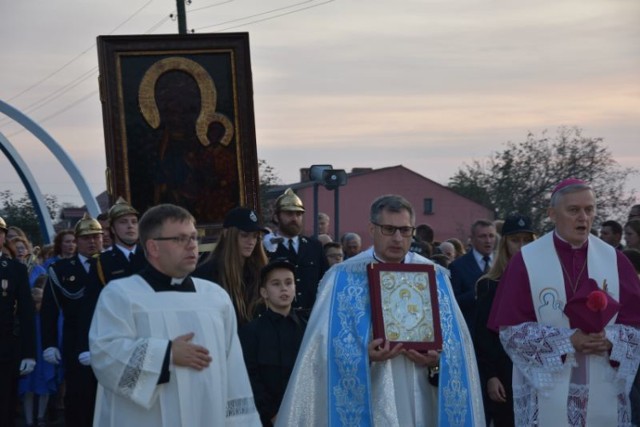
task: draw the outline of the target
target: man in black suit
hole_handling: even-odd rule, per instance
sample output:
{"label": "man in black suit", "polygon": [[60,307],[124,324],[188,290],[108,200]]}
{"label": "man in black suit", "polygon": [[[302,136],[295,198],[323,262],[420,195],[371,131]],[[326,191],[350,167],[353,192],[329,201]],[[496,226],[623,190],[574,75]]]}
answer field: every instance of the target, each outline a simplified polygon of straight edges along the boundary
{"label": "man in black suit", "polygon": [[113,243],[111,249],[102,253],[98,259],[95,270],[101,287],[116,279],[126,277],[136,273],[146,266],[146,261],[143,249],[139,244],[138,218],[140,213],[127,202],[121,196],[109,210],[109,227],[108,232]]}
{"label": "man in black suit", "polygon": [[[86,292],[91,280],[90,270],[96,266],[94,257],[102,251],[102,228],[98,221],[87,214],[77,223],[74,230],[77,244],[77,253],[74,257],[58,260],[49,269],[49,280],[44,292],[41,311],[43,354],[45,360],[53,364],[63,363],[65,370],[66,391],[64,400],[65,410],[65,427],[83,427],[92,425],[93,413],[97,383],[91,368],[82,364],[79,359],[81,351],[81,324],[84,320],[83,315],[84,306],[87,301]],[[61,312],[64,314],[62,349],[58,350],[58,318]]]}
{"label": "man in black suit", "polygon": [[130,276],[142,270],[146,265],[146,260],[143,249],[139,244],[138,219],[140,214],[127,201],[120,197],[108,212],[108,233],[113,244],[110,249],[103,252],[96,258],[95,267],[91,271],[91,279],[87,287],[83,309],[81,316],[82,320],[79,325],[78,348],[79,354],[78,358],[80,363],[85,366],[90,366],[90,356],[88,338],[89,329],[98,298],[103,287],[113,280]]}
{"label": "man in black suit", "polygon": [[[26,266],[4,255],[0,255],[0,426],[14,427],[15,423],[18,391],[18,376],[31,373],[35,367],[36,341],[34,318],[34,306],[30,290]],[[0,251],[4,244],[7,228],[4,219],[0,218]]]}
{"label": "man in black suit", "polygon": [[621,242],[623,232],[623,228],[621,224],[616,221],[612,220],[607,220],[602,223],[599,236],[602,240],[619,250],[623,250],[624,248]]}
{"label": "man in black suit", "polygon": [[301,236],[302,226],[305,209],[300,198],[289,188],[276,199],[274,221],[278,226],[278,236],[270,240],[279,242],[274,252],[269,252],[270,259],[287,258],[296,268],[296,298],[293,306],[310,312],[315,301],[318,284],[328,267],[323,251],[322,244],[314,238]]}
{"label": "man in black suit", "polygon": [[469,328],[473,336],[473,326],[475,322],[476,302],[476,283],[480,277],[488,271],[492,264],[493,260],[493,252],[495,248],[496,240],[496,229],[494,225],[491,221],[481,219],[474,222],[471,229],[471,241],[472,249],[464,255],[452,262],[449,266],[451,273],[451,278],[452,286],[455,296]]}

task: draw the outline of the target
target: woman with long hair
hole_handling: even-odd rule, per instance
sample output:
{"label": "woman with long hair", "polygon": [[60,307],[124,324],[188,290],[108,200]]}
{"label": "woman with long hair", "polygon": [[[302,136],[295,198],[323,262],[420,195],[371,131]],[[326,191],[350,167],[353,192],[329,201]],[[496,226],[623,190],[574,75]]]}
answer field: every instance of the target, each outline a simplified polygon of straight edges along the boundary
{"label": "woman with long hair", "polygon": [[632,219],[625,224],[624,229],[624,234],[626,246],[628,248],[640,250],[640,219]]}
{"label": "woman with long hair", "polygon": [[493,264],[488,272],[478,280],[476,289],[477,307],[474,342],[482,386],[485,411],[488,423],[492,418],[495,427],[514,426],[512,379],[512,362],[503,349],[498,334],[488,329],[487,324],[497,287],[510,259],[525,245],[533,241],[536,237],[529,218],[518,214],[508,216],[503,225],[502,234]]}
{"label": "woman with long hair", "polygon": [[33,288],[36,279],[41,275],[45,275],[46,271],[37,261],[37,256],[39,251],[39,247],[37,247],[35,252],[29,240],[25,237],[20,236],[16,236],[8,241],[8,244],[15,254],[15,259],[20,262],[26,265],[28,270],[30,284]]}
{"label": "woman with long hair", "polygon": [[56,261],[63,258],[70,258],[75,255],[76,249],[75,235],[74,230],[69,229],[65,229],[58,232],[54,238],[53,251],[53,256],[47,259],[43,263],[43,267],[47,268]]}
{"label": "woman with long hair", "polygon": [[259,222],[256,213],[251,209],[240,207],[228,212],[224,220],[223,227],[219,240],[215,248],[205,260],[201,263],[192,276],[212,281],[223,287],[230,296],[235,309],[239,326],[249,322],[253,317],[250,308],[251,302],[257,298],[260,275],[260,271],[267,263],[267,257],[260,240],[266,230]]}

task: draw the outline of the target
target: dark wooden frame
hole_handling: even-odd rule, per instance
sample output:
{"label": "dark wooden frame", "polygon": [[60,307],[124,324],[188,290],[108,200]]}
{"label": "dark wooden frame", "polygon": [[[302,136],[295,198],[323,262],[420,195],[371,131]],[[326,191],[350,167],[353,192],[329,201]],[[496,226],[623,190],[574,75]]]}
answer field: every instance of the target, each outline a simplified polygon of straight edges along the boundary
{"label": "dark wooden frame", "polygon": [[[259,184],[248,33],[222,33],[217,34],[121,36],[101,36],[97,39],[100,73],[100,91],[102,103],[107,163],[107,186],[111,204],[121,195],[141,212],[160,201],[181,204],[191,210],[200,226],[219,229],[227,210],[241,204],[259,211]],[[185,133],[167,130],[173,121],[173,126],[188,129],[188,144],[180,139]],[[199,121],[205,124],[197,129],[196,120],[207,108],[213,119]],[[156,109],[158,120],[155,130],[150,120],[149,104]],[[164,71],[157,64],[167,61],[187,67],[186,71],[168,65]],[[183,114],[193,119],[193,127],[186,127],[185,121],[172,118]],[[152,96],[152,103],[143,103],[143,93]],[[213,163],[224,168],[218,177],[219,168],[213,167]],[[183,196],[184,203],[175,202]],[[160,100],[164,102],[164,114]]]}
{"label": "dark wooden frame", "polygon": [[[369,266],[368,272],[373,330],[374,339],[381,338],[390,341],[392,345],[402,343],[404,348],[416,350],[423,353],[429,350],[442,350],[442,338],[435,271],[434,266],[426,264],[396,264],[374,263]],[[387,330],[395,324],[396,317],[392,313],[393,307],[389,306],[388,302],[393,299],[393,294],[405,292],[411,297],[418,297],[423,304],[428,303],[432,319],[428,319],[428,312],[423,311],[421,319],[413,329],[425,324],[432,329],[432,339],[428,341],[424,340],[402,340],[388,334]],[[422,276],[424,289],[418,289],[416,283],[409,283],[405,281],[399,283],[395,280],[402,280],[415,275]],[[394,278],[394,284],[382,284],[385,277]],[[405,336],[410,335],[406,330],[402,330]],[[419,332],[413,330],[414,334]]]}

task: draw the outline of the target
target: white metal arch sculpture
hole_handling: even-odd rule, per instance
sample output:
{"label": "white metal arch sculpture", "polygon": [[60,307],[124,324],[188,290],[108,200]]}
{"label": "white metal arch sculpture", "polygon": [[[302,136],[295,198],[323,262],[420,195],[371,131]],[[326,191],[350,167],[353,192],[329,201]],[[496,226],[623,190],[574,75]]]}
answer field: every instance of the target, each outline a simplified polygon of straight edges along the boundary
{"label": "white metal arch sculpture", "polygon": [[[99,206],[96,200],[92,195],[86,181],[73,161],[59,144],[41,127],[27,116],[4,101],[0,100],[0,112],[6,115],[21,125],[45,145],[62,165],[76,186],[91,216],[95,218],[100,212]],[[6,154],[26,187],[40,221],[43,237],[50,242],[54,234],[53,227],[42,195],[36,182],[27,166],[8,139],[0,133],[0,143],[2,151]]]}

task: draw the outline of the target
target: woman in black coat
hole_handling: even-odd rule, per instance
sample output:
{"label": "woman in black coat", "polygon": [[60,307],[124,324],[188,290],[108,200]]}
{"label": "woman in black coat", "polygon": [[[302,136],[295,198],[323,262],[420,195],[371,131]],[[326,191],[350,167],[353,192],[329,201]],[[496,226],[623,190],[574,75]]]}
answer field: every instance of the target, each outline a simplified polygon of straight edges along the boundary
{"label": "woman in black coat", "polygon": [[531,228],[531,222],[529,218],[516,214],[510,216],[506,219],[502,229],[502,237],[499,243],[496,258],[489,272],[478,280],[476,290],[477,306],[474,337],[474,342],[483,392],[484,407],[487,421],[493,420],[495,427],[514,427],[512,378],[512,363],[502,346],[498,334],[488,329],[487,325],[497,287],[501,285],[500,279],[509,261],[525,244],[529,243],[535,239],[535,235]]}
{"label": "woman in black coat", "polygon": [[222,232],[215,248],[203,262],[197,267],[192,276],[215,282],[227,291],[233,303],[239,326],[247,323],[254,317],[249,306],[257,296],[258,281],[260,270],[268,261],[261,242],[262,234],[267,231],[260,223],[256,213],[250,209],[242,207],[237,207],[228,212],[224,220]]}

